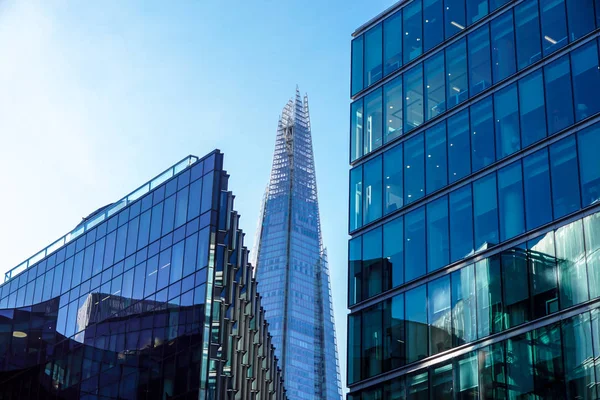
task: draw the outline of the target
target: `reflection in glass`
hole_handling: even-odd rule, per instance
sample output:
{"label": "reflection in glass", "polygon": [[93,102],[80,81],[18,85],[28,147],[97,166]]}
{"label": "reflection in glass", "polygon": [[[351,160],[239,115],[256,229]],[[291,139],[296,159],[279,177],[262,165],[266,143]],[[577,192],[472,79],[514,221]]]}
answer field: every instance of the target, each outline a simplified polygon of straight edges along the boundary
{"label": "reflection in glass", "polygon": [[444,27],[443,22],[444,4],[444,0],[423,0],[423,19],[424,41],[424,52],[426,52],[442,42],[444,39]]}
{"label": "reflection in glass", "polygon": [[516,44],[518,69],[520,70],[533,63],[541,59],[541,44],[539,15],[538,4],[538,0],[525,1],[515,7]]}
{"label": "reflection in glass", "polygon": [[403,33],[402,26],[402,12],[398,12],[393,15],[385,19],[383,24],[383,39],[384,75],[386,76],[398,69],[399,69],[402,64],[402,37]]}
{"label": "reflection in glass", "polygon": [[582,200],[583,206],[587,206],[592,204],[596,204],[600,199],[600,168],[598,168],[598,149],[600,149],[600,124],[595,124],[578,132],[577,136],[578,146],[579,164],[581,184]]}
{"label": "reflection in glass", "polygon": [[365,124],[363,132],[364,136],[363,142],[364,150],[363,154],[367,154],[378,148],[382,145],[382,129],[383,125],[382,100],[382,89],[380,88],[365,97],[364,99],[365,117]]}
{"label": "reflection in glass", "polygon": [[434,271],[448,264],[449,260],[449,238],[448,215],[448,197],[444,196],[431,202],[426,205],[427,211],[427,241],[430,245],[427,248],[427,254],[428,272]]}
{"label": "reflection in glass", "polygon": [[502,291],[500,267],[500,260],[498,256],[494,256],[477,262],[475,266],[476,270],[477,310],[477,336],[481,338],[503,330],[503,314]]}
{"label": "reflection in glass", "polygon": [[351,68],[352,72],[351,87],[352,96],[357,93],[363,88],[363,34],[352,41],[352,64]]}
{"label": "reflection in glass", "polygon": [[469,110],[466,109],[454,115],[448,119],[448,160],[449,182],[452,183],[468,175],[471,171],[469,121]]}
{"label": "reflection in glass", "polygon": [[456,398],[459,400],[467,400],[479,398],[479,378],[478,357],[477,350],[457,357],[454,360],[455,384]]}
{"label": "reflection in glass", "polygon": [[596,390],[594,369],[590,363],[594,356],[592,344],[592,335],[590,319],[590,315],[588,312],[575,316],[563,322],[562,327],[563,353],[566,376],[567,398],[572,399],[596,399]]}
{"label": "reflection in glass", "polygon": [[430,354],[434,355],[449,349],[452,347],[451,337],[452,333],[451,316],[450,281],[448,276],[433,281],[428,284],[428,313],[430,346]]}
{"label": "reflection in glass", "polygon": [[349,304],[352,305],[362,300],[362,236],[359,236],[349,241]]}
{"label": "reflection in glass", "polygon": [[487,248],[494,244],[498,243],[498,214],[496,186],[496,176],[492,173],[478,180],[473,183],[474,222],[475,234],[475,245],[476,251]]}
{"label": "reflection in glass", "polygon": [[534,390],[533,367],[533,358],[531,338],[531,331],[524,334],[507,340],[506,345],[507,376],[508,398],[511,399],[528,398],[533,395]]}
{"label": "reflection in glass", "polygon": [[364,164],[364,182],[365,194],[363,198],[364,203],[363,207],[364,213],[364,224],[369,223],[382,216],[382,192],[383,188],[382,175],[382,157],[378,156]]}
{"label": "reflection in glass", "polygon": [[427,309],[426,286],[422,285],[405,293],[406,337],[406,349],[407,363],[414,362],[427,357],[428,332],[427,317]]}
{"label": "reflection in glass", "polygon": [[471,186],[467,185],[450,193],[449,198],[449,202],[450,210],[449,214],[450,218],[450,241],[451,245],[450,254],[450,261],[453,262],[473,254],[474,250],[472,217],[473,213],[472,196]]}
{"label": "reflection in glass", "polygon": [[354,230],[362,226],[362,165],[355,168],[350,171],[350,231]]}
{"label": "reflection in glass", "polygon": [[446,123],[444,121],[427,130],[425,134],[426,150],[425,165],[426,163],[426,192],[429,194],[447,185],[447,170],[446,166],[447,162],[446,151]]}
{"label": "reflection in glass", "polygon": [[529,271],[530,275],[531,294],[533,301],[533,318],[536,319],[550,314],[559,310],[557,272],[557,260],[555,255],[554,240],[554,233],[550,232],[544,235],[527,242]]}
{"label": "reflection in glass", "polygon": [[565,17],[566,13],[564,0],[539,0],[539,2],[541,13],[542,43],[545,56],[563,47],[567,44],[567,22]]}
{"label": "reflection in glass", "polygon": [[574,136],[570,136],[550,146],[550,158],[553,201],[554,218],[559,218],[579,209],[580,207],[580,201],[579,184],[576,178],[579,174],[577,162],[576,144]]}
{"label": "reflection in glass", "polygon": [[588,288],[584,247],[582,221],[578,220],[560,228],[556,232],[556,255],[558,262],[560,297],[560,303],[562,310],[588,300]]}
{"label": "reflection in glass", "polygon": [[475,269],[473,265],[469,265],[451,274],[452,294],[452,306],[453,346],[459,346],[477,339],[476,313],[476,297],[475,278],[474,273]]}
{"label": "reflection in glass", "polygon": [[384,99],[385,121],[385,126],[384,139],[386,143],[402,135],[403,127],[403,104],[402,81],[402,76],[399,76],[384,86]]}
{"label": "reflection in glass", "polygon": [[511,85],[494,94],[494,117],[496,121],[496,153],[497,159],[503,158],[515,152],[521,148],[520,141],[519,116],[517,90],[516,84]]}
{"label": "reflection in glass", "polygon": [[363,240],[363,247],[362,251],[363,261],[362,267],[363,271],[363,280],[365,283],[363,287],[364,294],[363,298],[368,298],[380,293],[382,290],[382,283],[384,278],[382,256],[382,229],[380,227],[364,234],[362,238]]}
{"label": "reflection in glass", "polygon": [[530,302],[528,282],[528,273],[527,252],[523,246],[516,246],[511,249],[501,253],[503,282],[503,297],[505,312],[505,328],[511,328],[526,322],[530,320]]}
{"label": "reflection in glass", "polygon": [[461,103],[467,99],[469,95],[468,86],[466,45],[466,39],[463,39],[449,46],[446,50],[446,68],[447,78],[446,97],[448,106],[446,107],[449,109]]}
{"label": "reflection in glass", "polygon": [[406,400],[429,400],[428,374],[427,371],[421,371],[406,375]]}
{"label": "reflection in glass", "polygon": [[595,298],[600,296],[600,213],[596,213],[583,219],[585,243],[589,285],[590,291],[590,298]]}
{"label": "reflection in glass", "polygon": [[435,367],[430,368],[431,390],[431,395],[433,399],[440,400],[453,400],[453,376],[452,363],[448,361],[447,363],[434,366]]}
{"label": "reflection in glass", "polygon": [[382,372],[382,357],[383,353],[382,332],[382,304],[378,304],[363,311],[362,316],[362,379],[368,378]]}
{"label": "reflection in glass", "polygon": [[525,213],[527,230],[533,229],[551,221],[552,217],[551,192],[550,186],[549,165],[548,154],[547,149],[542,149],[523,159],[524,190],[525,198]]}
{"label": "reflection in glass", "polygon": [[[597,43],[594,41],[574,50],[571,54],[573,87],[575,111],[577,121],[584,119],[600,111],[600,102],[598,102],[596,94],[600,91],[600,66],[598,60],[598,50]],[[592,3],[588,3],[590,7]]]}
{"label": "reflection in glass", "polygon": [[424,62],[425,75],[426,111],[425,117],[428,120],[445,111],[446,107],[445,87],[444,52],[440,52]]}
{"label": "reflection in glass", "polygon": [[472,156],[472,171],[475,172],[481,169],[495,161],[495,144],[493,110],[492,95],[472,105],[470,109],[471,136]]}
{"label": "reflection in glass", "polygon": [[469,77],[470,95],[473,96],[491,86],[492,81],[491,74],[491,55],[490,48],[489,25],[487,24],[468,35],[469,69]]}
{"label": "reflection in glass", "polygon": [[424,143],[423,132],[405,142],[404,149],[404,186],[405,204],[410,203],[424,196],[425,182],[424,147]]}
{"label": "reflection in glass", "polygon": [[423,83],[422,64],[419,64],[404,74],[404,131],[405,133],[421,125],[424,121],[423,114]]}
{"label": "reflection in glass", "polygon": [[387,223],[383,227],[383,255],[384,259],[383,262],[388,264],[387,270],[391,276],[391,287],[395,287],[398,286],[404,282],[404,244],[403,221],[403,217],[399,217]]}
{"label": "reflection in glass", "polygon": [[560,326],[557,324],[546,326],[533,331],[534,357],[534,367],[535,393],[539,398],[553,400],[565,399],[565,381],[562,355]]}
{"label": "reflection in glass", "polygon": [[568,56],[565,56],[544,67],[544,71],[546,98],[546,111],[548,122],[548,134],[553,134],[573,124],[573,106],[571,85],[569,59]]}
{"label": "reflection in glass", "polygon": [[501,81],[516,72],[516,60],[513,21],[513,12],[507,12],[496,18],[491,21],[492,55],[492,74],[494,83]]}
{"label": "reflection in glass", "polygon": [[425,250],[426,246],[425,237],[425,208],[422,207],[405,215],[405,281],[407,282],[425,274],[426,270]]}
{"label": "reflection in glass", "polygon": [[351,104],[351,151],[351,161],[357,160],[362,155],[363,145],[363,99],[360,99]]}
{"label": "reflection in glass", "polygon": [[385,208],[384,213],[387,214],[392,212],[402,207],[404,202],[403,195],[403,171],[402,152],[403,148],[401,144],[386,151],[383,155],[383,169],[385,190],[384,191],[384,204]]}
{"label": "reflection in glass", "polygon": [[518,81],[519,97],[519,105],[522,147],[526,147],[542,139],[546,136],[546,119],[544,103],[544,91],[542,71],[539,70]]}
{"label": "reflection in glass", "polygon": [[404,32],[403,39],[403,56],[405,64],[422,54],[422,12],[421,14],[422,7],[421,0],[415,0],[403,9],[403,28]]}
{"label": "reflection in glass", "polygon": [[383,51],[382,48],[382,24],[378,24],[378,25],[368,30],[364,35],[364,82],[366,87],[370,86],[381,79],[383,75],[382,64]]}
{"label": "reflection in glass", "polygon": [[384,372],[404,365],[406,360],[405,350],[404,313],[404,295],[400,294],[385,302],[384,303],[384,331],[386,335],[384,342]]}
{"label": "reflection in glass", "polygon": [[500,227],[500,240],[504,241],[524,232],[524,222],[523,186],[521,161],[517,161],[503,168],[498,171],[498,191],[499,205]]}

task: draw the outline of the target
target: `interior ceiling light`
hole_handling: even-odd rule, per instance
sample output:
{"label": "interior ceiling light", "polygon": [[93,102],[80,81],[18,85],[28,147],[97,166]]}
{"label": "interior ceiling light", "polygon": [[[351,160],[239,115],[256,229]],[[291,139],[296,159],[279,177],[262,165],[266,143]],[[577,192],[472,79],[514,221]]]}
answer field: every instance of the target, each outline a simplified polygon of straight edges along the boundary
{"label": "interior ceiling light", "polygon": [[546,35],[545,37],[544,35],[544,39],[548,41],[549,42],[554,45],[555,44],[557,44],[557,41]]}
{"label": "interior ceiling light", "polygon": [[454,21],[451,21],[451,24],[458,28],[462,30],[466,29],[465,28],[464,26]]}
{"label": "interior ceiling light", "polygon": [[27,337],[27,333],[20,331],[13,331],[13,337],[18,338],[23,338]]}

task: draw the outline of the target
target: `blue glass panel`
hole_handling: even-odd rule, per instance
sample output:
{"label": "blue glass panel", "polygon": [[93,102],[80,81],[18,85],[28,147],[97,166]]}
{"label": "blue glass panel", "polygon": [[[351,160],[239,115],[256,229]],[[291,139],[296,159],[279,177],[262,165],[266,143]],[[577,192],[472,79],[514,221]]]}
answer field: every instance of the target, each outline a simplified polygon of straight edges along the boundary
{"label": "blue glass panel", "polygon": [[541,59],[542,55],[541,51],[541,31],[539,17],[538,0],[530,0],[523,2],[515,7],[516,46],[517,54],[517,62],[519,70]]}
{"label": "blue glass panel", "polygon": [[177,196],[173,195],[166,199],[164,203],[164,209],[162,225],[162,236],[172,231],[173,229],[175,213],[175,205],[176,197]]}
{"label": "blue glass panel", "polygon": [[402,14],[401,11],[389,17],[384,20],[383,31],[383,38],[384,42],[383,46],[384,68],[384,75],[387,76],[392,72],[400,68],[402,64],[402,41],[403,37],[402,22]]}
{"label": "blue glass panel", "polygon": [[[154,293],[157,289],[157,279],[160,274],[159,268],[158,257],[156,256],[149,259],[146,266],[146,278],[144,289],[144,297],[148,297],[150,294]],[[159,289],[165,286],[165,283],[168,284],[168,278],[164,278],[159,280]],[[167,264],[161,264],[160,269],[164,270],[168,270]]]}
{"label": "blue glass panel", "polygon": [[493,113],[493,106],[492,97],[490,96],[471,106],[470,111],[471,134],[472,158],[472,171],[474,172],[479,170],[495,161],[495,143]]}
{"label": "blue glass panel", "polygon": [[365,194],[363,197],[364,224],[374,221],[382,216],[382,193],[383,189],[382,174],[382,157],[381,155],[364,164],[364,186]]}
{"label": "blue glass panel", "polygon": [[[406,338],[406,353],[407,363],[415,362],[428,356],[428,341],[427,308],[426,285],[422,285],[405,293],[405,298]],[[424,381],[427,382],[427,377]]]}
{"label": "blue glass panel", "polygon": [[453,345],[456,346],[473,341],[477,338],[476,313],[476,294],[474,270],[474,265],[469,265],[451,274],[452,314],[453,336]]}
{"label": "blue glass panel", "polygon": [[584,119],[600,111],[600,102],[597,95],[600,91],[600,66],[598,60],[598,50],[596,41],[593,41],[575,50],[571,54],[572,72],[575,112],[577,121]]}
{"label": "blue glass panel", "polygon": [[468,35],[468,43],[469,79],[470,95],[473,96],[491,86],[492,82],[491,71],[491,57],[489,31],[489,25],[487,24]]}
{"label": "blue glass panel", "polygon": [[403,56],[405,64],[422,54],[422,11],[422,4],[421,0],[415,0],[403,9],[403,26],[404,32],[403,39]]}
{"label": "blue glass panel", "polygon": [[498,215],[496,185],[496,177],[494,172],[474,182],[473,187],[474,210],[475,246],[476,250],[488,248],[490,246],[498,243]]}
{"label": "blue glass panel", "polygon": [[590,364],[594,354],[593,340],[592,339],[593,335],[590,322],[590,314],[586,312],[582,314],[574,316],[565,320],[562,325],[563,352],[565,371],[565,378],[567,390],[567,398],[572,399],[596,399],[595,371]]}
{"label": "blue glass panel", "polygon": [[567,6],[567,10],[569,33],[569,38],[571,42],[576,40],[584,36],[595,28],[594,5],[592,1],[571,0],[567,0],[566,4]]}
{"label": "blue glass panel", "polygon": [[558,292],[557,271],[554,240],[554,233],[552,231],[527,242],[530,277],[530,289],[532,294],[533,306],[533,318],[539,318],[548,315],[559,310],[558,297]]}
{"label": "blue glass panel", "polygon": [[425,266],[426,262],[425,257],[426,252],[425,223],[425,208],[423,207],[409,213],[405,217],[405,281],[410,281],[425,274],[426,270]]}
{"label": "blue glass panel", "polygon": [[550,146],[550,157],[554,218],[559,218],[579,209],[580,207],[580,199],[579,184],[576,178],[579,176],[575,138],[574,136],[570,136]]}
{"label": "blue glass panel", "polygon": [[351,161],[355,160],[362,156],[363,144],[363,99],[360,99],[351,104],[351,130],[350,137],[351,147],[350,151],[351,155]]}
{"label": "blue glass panel", "polygon": [[426,190],[428,194],[433,192],[447,185],[447,170],[446,125],[446,121],[442,122],[427,130],[425,134],[426,150],[427,155],[425,159],[426,169]]}
{"label": "blue glass panel", "polygon": [[126,248],[127,230],[127,224],[122,226],[117,229],[117,234],[115,248],[115,256],[114,261],[117,262],[125,258],[125,253]]}
{"label": "blue glass panel", "polygon": [[419,64],[404,74],[404,131],[405,133],[419,126],[423,123],[423,109],[424,105],[423,98],[423,87],[422,64]]}
{"label": "blue glass panel", "polygon": [[[595,213],[595,214],[588,216],[583,219],[586,256],[590,294],[590,298],[596,298],[600,296],[600,213]],[[600,343],[598,347],[600,351]]]}
{"label": "blue glass panel", "polygon": [[584,207],[596,203],[600,201],[600,168],[598,162],[598,152],[600,148],[600,125],[596,124],[583,130],[578,133],[578,148],[581,185],[582,202]]}
{"label": "blue glass panel", "polygon": [[518,81],[519,97],[519,108],[521,128],[521,135],[522,147],[526,147],[542,139],[546,136],[546,121],[543,78],[542,71],[539,70]]}
{"label": "blue glass panel", "polygon": [[571,85],[569,59],[566,55],[560,59],[545,67],[544,70],[546,97],[546,109],[548,121],[548,133],[552,134],[557,132],[574,123],[573,106]]}
{"label": "blue glass panel", "polygon": [[468,25],[469,25],[479,20],[488,14],[488,0],[467,0],[466,5],[467,21]]}
{"label": "blue glass panel", "polygon": [[521,146],[520,145],[519,115],[517,89],[516,83],[511,85],[494,94],[494,115],[496,122],[496,155],[498,159],[505,157],[519,150]]}
{"label": "blue glass panel", "polygon": [[183,269],[184,247],[184,241],[180,241],[180,242],[172,246],[172,254],[169,283],[174,283],[182,278]]}
{"label": "blue glass panel", "polygon": [[183,276],[187,276],[192,273],[196,270],[197,253],[198,243],[198,234],[194,234],[185,239],[185,250],[183,266]]}
{"label": "blue glass panel", "polygon": [[444,5],[443,0],[423,0],[423,19],[424,51],[426,52],[442,42],[444,40],[443,9]]}
{"label": "blue glass panel", "polygon": [[477,297],[477,337],[481,338],[503,330],[503,320],[502,283],[500,257],[494,256],[480,261],[475,264],[476,285]]}
{"label": "blue glass panel", "polygon": [[385,120],[385,125],[384,140],[386,143],[399,136],[402,135],[403,127],[403,104],[402,81],[402,77],[400,76],[384,86],[384,98]]}
{"label": "blue glass panel", "polygon": [[139,225],[139,216],[130,221],[127,234],[127,238],[126,251],[125,255],[128,256],[134,253],[137,249],[137,241]]}
{"label": "blue glass panel", "polygon": [[466,109],[448,119],[448,162],[449,182],[452,183],[468,175],[471,171],[469,122],[469,110]]}
{"label": "blue glass panel", "polygon": [[542,41],[544,56],[545,56],[563,47],[567,44],[567,22],[565,17],[566,13],[564,0],[540,0]]}
{"label": "blue glass panel", "polygon": [[550,186],[549,165],[547,149],[543,149],[523,159],[524,184],[526,215],[526,224],[527,230],[533,229],[551,221],[552,217],[551,192]]}
{"label": "blue glass panel", "polygon": [[447,78],[446,97],[448,106],[447,108],[449,109],[459,104],[468,99],[469,93],[468,89],[469,85],[468,82],[467,67],[466,40],[464,37],[463,39],[446,48],[446,68]]}
{"label": "blue glass panel", "polygon": [[514,34],[513,21],[513,12],[508,12],[491,21],[492,55],[492,76],[495,83],[504,79],[516,72],[516,60]]}
{"label": "blue glass panel", "polygon": [[152,208],[150,235],[149,242],[151,243],[160,238],[161,234],[162,219],[163,205],[165,203],[159,203]]}
{"label": "blue glass panel", "polygon": [[449,275],[432,281],[428,285],[428,318],[430,346],[430,355],[434,355],[443,351],[449,350],[452,346],[452,342],[451,337],[452,333],[451,318],[451,303],[450,282]]}
{"label": "blue glass panel", "polygon": [[498,171],[498,191],[499,205],[500,227],[500,239],[504,241],[524,232],[524,215],[523,192],[522,170],[520,160],[508,166],[503,168]]}
{"label": "blue glass panel", "polygon": [[467,24],[466,22],[465,9],[465,0],[444,0],[445,7],[444,9],[445,13],[444,17],[445,25],[445,37],[448,38],[461,31],[464,30]]}
{"label": "blue glass panel", "polygon": [[490,12],[492,12],[497,9],[501,7],[503,5],[512,1],[514,0],[490,0]]}
{"label": "blue glass panel", "polygon": [[578,220],[560,228],[556,232],[556,257],[558,261],[560,300],[561,310],[583,302],[589,300],[584,244],[582,220]]}
{"label": "blue glass panel", "polygon": [[363,247],[362,252],[363,262],[362,266],[363,278],[363,289],[364,299],[371,297],[382,292],[383,275],[382,248],[382,228],[380,227],[366,233],[362,236],[363,240]]}
{"label": "blue glass panel", "polygon": [[362,236],[359,236],[349,241],[349,305],[352,305],[362,300]]}
{"label": "blue glass panel", "polygon": [[137,248],[141,248],[145,247],[148,243],[149,234],[150,230],[151,212],[149,209],[148,211],[144,212],[140,217],[139,231],[138,235]]}
{"label": "blue glass panel", "polygon": [[362,333],[361,337],[362,357],[361,363],[362,371],[362,377],[367,378],[373,376],[382,372],[382,368],[381,364],[382,358],[381,356],[383,344],[381,339],[382,335],[382,306],[381,303],[362,311]]}
{"label": "blue glass panel", "polygon": [[410,203],[424,196],[425,178],[424,174],[425,170],[424,159],[424,143],[423,134],[418,135],[405,142],[404,151],[404,186],[405,204]]}
{"label": "blue glass panel", "polygon": [[446,102],[445,101],[445,81],[444,58],[444,52],[439,52],[434,56],[426,60],[424,64],[425,89],[426,97],[426,119],[428,120],[445,111]]}
{"label": "blue glass panel", "polygon": [[447,195],[427,204],[427,241],[430,245],[427,248],[427,253],[428,273],[443,267],[449,263],[449,243],[448,200]]}
{"label": "blue glass panel", "polygon": [[365,97],[364,99],[365,117],[365,125],[363,130],[364,136],[363,143],[364,149],[364,154],[367,154],[381,146],[382,144],[383,112],[382,107],[382,89],[380,88]]}
{"label": "blue glass panel", "polygon": [[[201,200],[201,208],[200,213],[202,214],[210,209],[213,205],[213,200],[214,192],[213,194],[214,176],[215,172],[211,170],[211,172],[205,175],[203,179],[202,195]],[[165,201],[165,210],[167,206]]]}
{"label": "blue glass panel", "polygon": [[189,190],[189,200],[187,214],[188,214],[187,219],[191,220],[199,216],[200,210],[201,189],[202,185],[202,179],[198,179],[191,184]]}
{"label": "blue glass panel", "polygon": [[385,182],[384,200],[385,214],[392,212],[402,207],[404,202],[403,195],[403,174],[402,145],[391,148],[383,154],[383,163]]}
{"label": "blue glass panel", "polygon": [[451,256],[450,261],[453,262],[466,257],[474,252],[473,231],[473,216],[472,195],[471,186],[467,185],[455,191],[451,192],[449,196],[450,220],[450,230]]}
{"label": "blue glass panel", "polygon": [[382,66],[383,49],[382,48],[382,25],[378,23],[378,25],[368,30],[364,35],[364,82],[366,87],[370,86],[381,79],[383,71]]}
{"label": "blue glass panel", "polygon": [[393,220],[385,224],[383,228],[383,262],[389,264],[388,269],[391,275],[391,286],[394,287],[398,286],[404,282],[404,241],[403,218],[401,217]]}
{"label": "blue glass panel", "polygon": [[350,175],[350,232],[362,226],[362,165],[351,170]]}
{"label": "blue glass panel", "polygon": [[351,68],[352,70],[351,89],[352,95],[358,93],[363,87],[363,36],[361,35],[352,41],[352,64]]}
{"label": "blue glass panel", "polygon": [[135,276],[133,280],[134,284],[133,285],[133,291],[132,298],[137,299],[142,299],[144,296],[144,290],[146,275],[146,262],[144,262],[135,267]]}

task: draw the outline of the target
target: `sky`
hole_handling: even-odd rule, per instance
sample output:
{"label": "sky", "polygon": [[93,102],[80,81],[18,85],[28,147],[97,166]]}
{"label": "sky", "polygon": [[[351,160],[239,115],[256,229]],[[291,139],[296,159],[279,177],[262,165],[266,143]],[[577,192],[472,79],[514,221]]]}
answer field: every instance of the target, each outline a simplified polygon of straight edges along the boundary
{"label": "sky", "polygon": [[4,0],[0,4],[0,218],[0,273],[7,271],[74,228],[83,217],[102,206],[117,200],[189,154],[201,156],[218,147],[225,155],[224,166],[230,175],[230,188],[236,196],[235,208],[242,214],[241,227],[246,233],[246,243],[251,249],[263,191],[269,179],[278,118],[285,103],[295,94],[296,84],[309,99],[323,238],[328,250],[342,383],[345,387],[347,268],[347,233],[350,35],[356,28],[394,3],[394,0],[230,0],[121,1]]}

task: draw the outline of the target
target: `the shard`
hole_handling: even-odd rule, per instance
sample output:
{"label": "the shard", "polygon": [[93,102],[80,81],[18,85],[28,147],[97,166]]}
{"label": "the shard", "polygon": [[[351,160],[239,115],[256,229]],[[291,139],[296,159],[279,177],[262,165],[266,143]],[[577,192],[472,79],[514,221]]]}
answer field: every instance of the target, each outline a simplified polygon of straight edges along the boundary
{"label": "the shard", "polygon": [[342,397],[326,250],[322,242],[308,103],[307,97],[302,98],[297,88],[295,97],[286,104],[279,120],[271,176],[262,204],[254,254],[257,278],[276,352],[283,368],[285,385],[289,399],[338,400]]}

